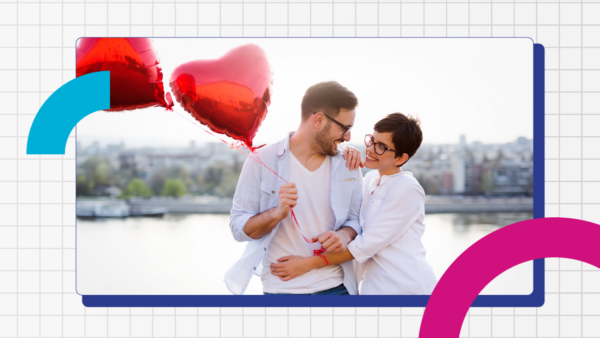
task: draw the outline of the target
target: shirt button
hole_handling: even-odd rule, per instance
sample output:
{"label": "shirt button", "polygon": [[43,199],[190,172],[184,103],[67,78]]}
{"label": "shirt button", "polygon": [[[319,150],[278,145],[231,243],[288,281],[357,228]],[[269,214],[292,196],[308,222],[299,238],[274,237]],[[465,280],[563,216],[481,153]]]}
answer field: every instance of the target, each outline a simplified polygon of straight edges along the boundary
{"label": "shirt button", "polygon": [[264,251],[266,251],[266,247],[265,246]]}
{"label": "shirt button", "polygon": [[272,191],[272,194],[276,193],[274,192],[276,191]]}
{"label": "shirt button", "polygon": [[255,270],[256,270],[256,267],[252,268]]}

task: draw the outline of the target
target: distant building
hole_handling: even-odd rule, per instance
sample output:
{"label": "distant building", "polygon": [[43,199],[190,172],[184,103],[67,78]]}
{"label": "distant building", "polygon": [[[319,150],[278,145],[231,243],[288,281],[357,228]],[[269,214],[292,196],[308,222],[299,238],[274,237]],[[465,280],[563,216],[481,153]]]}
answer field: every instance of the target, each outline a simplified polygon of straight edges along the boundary
{"label": "distant building", "polygon": [[526,162],[510,160],[504,160],[499,167],[493,169],[492,174],[495,188],[494,191],[496,195],[533,195],[533,166]]}
{"label": "distant building", "polygon": [[466,165],[465,172],[465,194],[472,195],[477,195],[481,194],[481,184],[485,170],[484,165],[482,164],[477,164],[470,162]]}
{"label": "distant building", "polygon": [[486,144],[479,142],[467,143],[466,138],[463,134],[457,144],[423,144],[418,151],[403,169],[410,170],[421,183],[428,194],[451,195],[455,194],[474,195],[509,196],[532,195],[533,164],[532,158],[533,150],[533,141],[523,137],[505,144]]}
{"label": "distant building", "polygon": [[452,192],[456,194],[462,194],[465,192],[466,168],[466,140],[464,135],[461,135],[458,146],[452,157],[452,165],[453,183],[453,187]]}
{"label": "distant building", "polygon": [[444,172],[442,176],[442,188],[440,192],[443,194],[451,194],[455,191],[453,191],[454,185],[454,178],[452,172]]}

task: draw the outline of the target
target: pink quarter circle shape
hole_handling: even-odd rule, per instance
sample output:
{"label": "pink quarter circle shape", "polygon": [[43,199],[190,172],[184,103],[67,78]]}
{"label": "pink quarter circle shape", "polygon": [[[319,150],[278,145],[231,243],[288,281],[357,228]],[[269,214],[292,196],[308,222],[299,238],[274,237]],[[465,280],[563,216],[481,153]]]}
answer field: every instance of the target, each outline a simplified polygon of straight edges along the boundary
{"label": "pink quarter circle shape", "polygon": [[420,338],[457,338],[468,309],[485,286],[501,273],[519,264],[536,259],[547,258],[568,258],[584,262],[600,268],[600,225],[584,221],[566,218],[541,218],[516,223],[502,228],[486,236],[467,249],[448,269],[439,281],[428,302],[420,328]]}

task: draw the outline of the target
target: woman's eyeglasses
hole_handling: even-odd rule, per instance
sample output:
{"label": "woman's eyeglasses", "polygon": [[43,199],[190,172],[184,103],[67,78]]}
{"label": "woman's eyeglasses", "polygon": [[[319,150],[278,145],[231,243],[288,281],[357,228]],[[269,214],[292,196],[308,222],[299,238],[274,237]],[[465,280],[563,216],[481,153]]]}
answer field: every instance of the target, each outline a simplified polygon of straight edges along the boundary
{"label": "woman's eyeglasses", "polygon": [[397,151],[388,147],[384,144],[379,142],[375,142],[373,137],[371,134],[367,134],[364,141],[367,148],[373,146],[374,146],[374,150],[376,154],[381,155],[382,155],[387,151],[391,151],[395,152]]}

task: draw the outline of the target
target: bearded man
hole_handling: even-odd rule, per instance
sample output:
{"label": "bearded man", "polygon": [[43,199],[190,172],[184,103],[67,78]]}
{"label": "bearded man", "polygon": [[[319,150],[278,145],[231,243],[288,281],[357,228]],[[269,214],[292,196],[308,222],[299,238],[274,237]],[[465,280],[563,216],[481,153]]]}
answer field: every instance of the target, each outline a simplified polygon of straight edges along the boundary
{"label": "bearded man", "polygon": [[[354,123],[358,101],[353,93],[335,81],[317,83],[309,88],[302,99],[301,110],[302,118],[300,126],[281,141],[260,149],[258,156],[270,168],[274,169],[287,183],[262,165],[251,159],[246,160],[237,185],[231,212],[230,224],[234,240],[248,242],[244,253],[238,262],[231,267],[225,276],[225,282],[232,294],[243,294],[253,274],[260,275],[264,294],[356,295],[358,290],[352,262],[327,266],[312,271],[290,281],[282,281],[280,277],[271,274],[270,265],[281,257],[294,255],[307,256],[320,253],[321,248],[328,252],[343,252],[349,243],[360,233],[359,214],[362,201],[362,173],[357,169],[360,164],[360,157],[355,152],[339,149],[339,143],[351,140],[351,129]],[[291,207],[297,219],[292,218]],[[296,219],[301,229],[296,228]]]}

